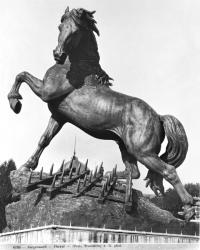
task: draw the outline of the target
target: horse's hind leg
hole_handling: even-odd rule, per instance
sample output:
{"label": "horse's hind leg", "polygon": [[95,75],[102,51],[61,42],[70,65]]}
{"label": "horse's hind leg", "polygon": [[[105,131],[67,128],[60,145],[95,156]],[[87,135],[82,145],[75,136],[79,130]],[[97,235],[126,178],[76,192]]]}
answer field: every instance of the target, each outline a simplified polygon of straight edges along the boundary
{"label": "horse's hind leg", "polygon": [[193,205],[193,199],[191,195],[187,192],[180,180],[177,174],[175,167],[166,163],[157,156],[156,154],[152,153],[145,154],[139,153],[137,153],[136,156],[137,160],[144,165],[150,170],[154,171],[160,174],[167,181],[172,185],[177,192],[180,198],[184,205],[185,215],[185,219],[188,220],[193,216],[194,212],[195,211],[191,210],[191,206]]}
{"label": "horse's hind leg", "polygon": [[21,171],[33,169],[33,170],[37,167],[39,159],[43,151],[49,144],[53,137],[59,132],[62,127],[64,123],[58,121],[51,116],[47,127],[44,133],[41,137],[39,141],[38,146],[35,152],[34,153],[28,160],[20,169]]}
{"label": "horse's hind leg", "polygon": [[126,148],[123,142],[120,142],[119,144],[120,152],[121,150],[122,159],[126,167],[127,173],[126,187],[125,202],[125,208],[127,212],[130,212],[132,209],[133,202],[132,197],[132,179],[137,179],[140,177],[140,173],[138,168],[136,159],[130,154],[128,153]]}
{"label": "horse's hind leg", "polygon": [[43,92],[43,81],[35,77],[29,73],[27,72],[22,72],[16,76],[15,81],[8,95],[9,102],[11,107],[15,113],[19,113],[21,109],[21,104],[19,100],[23,98],[22,97],[19,92],[19,89],[22,83],[22,82],[26,82],[35,94],[41,98],[42,98]]}
{"label": "horse's hind leg", "polygon": [[140,177],[140,173],[137,165],[137,161],[134,156],[128,153],[126,148],[123,142],[120,142],[119,144],[120,152],[121,150],[122,160],[126,167],[126,168],[128,172],[130,168],[132,173],[132,178],[134,179],[138,179]]}
{"label": "horse's hind leg", "polygon": [[144,179],[146,182],[146,189],[149,185],[150,187],[157,197],[158,195],[159,197],[159,193],[163,195],[164,195],[164,194],[163,177],[164,176],[162,176],[158,173],[154,171],[150,170],[149,170],[146,177]]}

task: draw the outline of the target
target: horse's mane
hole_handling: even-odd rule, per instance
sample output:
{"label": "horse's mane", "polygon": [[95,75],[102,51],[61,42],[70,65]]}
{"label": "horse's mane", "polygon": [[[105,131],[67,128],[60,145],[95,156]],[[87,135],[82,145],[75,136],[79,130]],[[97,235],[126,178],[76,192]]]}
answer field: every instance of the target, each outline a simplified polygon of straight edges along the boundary
{"label": "horse's mane", "polygon": [[[95,53],[93,53],[93,57],[95,55],[97,61],[99,62],[99,56],[97,43],[96,38],[94,32],[99,36],[100,34],[98,29],[96,26],[96,19],[95,21],[93,14],[97,11],[89,11],[85,9],[81,8],[76,9],[72,9],[70,12],[68,6],[64,14],[61,18],[61,22],[64,22],[65,19],[70,18],[78,25],[84,28],[88,32],[84,33],[90,38],[92,48]],[[102,84],[103,83],[104,85],[111,86],[112,84],[108,81],[113,79],[109,77],[106,73],[99,65],[96,69],[96,73],[97,73],[99,77],[98,81]]]}
{"label": "horse's mane", "polygon": [[68,7],[64,14],[61,18],[61,22],[62,22],[67,18],[71,17],[74,21],[76,23],[81,26],[85,28],[93,31],[99,36],[100,34],[98,28],[96,27],[96,23],[97,23],[93,16],[93,14],[97,11],[89,11],[85,9],[81,8],[76,9],[72,9],[70,12]]}

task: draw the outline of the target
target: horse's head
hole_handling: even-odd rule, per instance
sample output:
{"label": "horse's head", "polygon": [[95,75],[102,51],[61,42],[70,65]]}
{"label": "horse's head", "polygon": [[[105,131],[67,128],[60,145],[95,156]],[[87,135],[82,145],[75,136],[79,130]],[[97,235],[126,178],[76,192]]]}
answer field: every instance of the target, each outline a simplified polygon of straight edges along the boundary
{"label": "horse's head", "polygon": [[95,24],[96,22],[93,18],[94,11],[91,12],[84,9],[72,9],[70,12],[68,6],[64,14],[61,19],[61,23],[58,28],[59,28],[58,44],[54,51],[53,50],[54,57],[57,63],[63,64],[67,56],[71,51],[73,49],[77,47],[85,30],[91,30],[95,32],[99,35],[99,32]]}

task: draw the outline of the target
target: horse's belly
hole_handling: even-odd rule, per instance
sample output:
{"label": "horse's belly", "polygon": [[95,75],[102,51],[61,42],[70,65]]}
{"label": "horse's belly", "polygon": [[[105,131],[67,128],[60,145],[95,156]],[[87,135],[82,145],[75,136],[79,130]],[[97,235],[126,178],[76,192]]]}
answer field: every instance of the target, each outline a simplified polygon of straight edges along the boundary
{"label": "horse's belly", "polygon": [[92,129],[90,130],[96,129],[100,130],[105,129],[110,129],[114,127],[117,123],[117,119],[114,119],[110,117],[112,116],[104,113],[101,114],[95,110],[91,109],[86,110],[79,108],[77,108],[76,111],[72,109],[59,108],[59,113],[64,116],[67,117],[69,117],[70,121],[75,124],[80,124],[83,128],[88,129]]}
{"label": "horse's belly", "polygon": [[68,121],[73,124],[82,128],[90,130],[96,130],[100,131],[104,130],[109,130],[114,131],[119,124],[121,120],[121,111],[115,107],[115,110],[110,104],[102,102],[97,102],[95,98],[91,98],[91,96],[77,96],[77,98],[73,97],[73,101],[69,96],[63,100],[56,105],[54,104],[50,105],[50,111],[53,113],[58,113],[56,114],[67,122]]}

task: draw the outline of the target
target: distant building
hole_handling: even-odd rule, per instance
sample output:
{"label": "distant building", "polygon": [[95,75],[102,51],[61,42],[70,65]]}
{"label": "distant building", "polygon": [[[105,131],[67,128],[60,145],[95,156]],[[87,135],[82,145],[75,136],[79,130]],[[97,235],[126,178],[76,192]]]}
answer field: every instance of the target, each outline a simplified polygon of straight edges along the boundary
{"label": "distant building", "polygon": [[69,161],[64,164],[64,168],[67,169],[70,167],[71,162],[72,162],[72,166],[75,170],[76,169],[80,166],[78,165],[81,165],[80,171],[81,170],[85,168],[85,164],[87,163],[81,163],[83,162],[79,161],[78,157],[75,155],[73,155],[70,161]]}
{"label": "distant building", "polygon": [[85,166],[86,162],[84,163],[81,162],[76,155],[76,137],[75,139],[74,150],[73,155],[69,161],[64,163],[64,169],[68,169],[72,163],[72,167],[75,171],[79,166],[80,165],[81,165],[80,170],[82,173],[82,169],[85,169]]}

